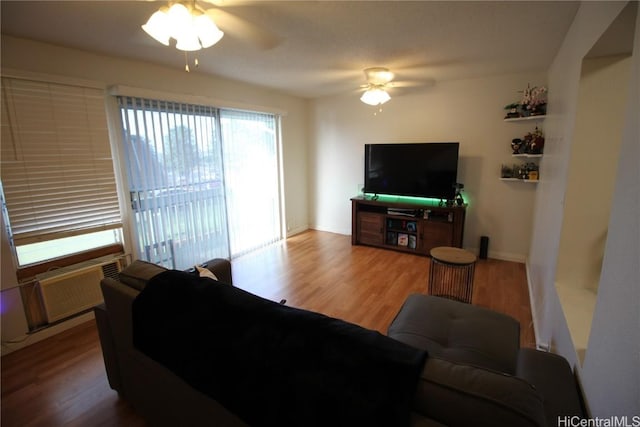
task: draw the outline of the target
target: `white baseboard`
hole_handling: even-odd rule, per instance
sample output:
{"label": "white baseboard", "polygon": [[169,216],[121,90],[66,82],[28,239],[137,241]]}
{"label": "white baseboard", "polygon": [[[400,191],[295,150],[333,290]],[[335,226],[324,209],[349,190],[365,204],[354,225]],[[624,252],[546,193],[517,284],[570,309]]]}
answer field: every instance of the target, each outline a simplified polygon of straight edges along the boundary
{"label": "white baseboard", "polygon": [[532,320],[536,345],[540,349],[545,349],[545,351],[550,351],[549,343],[543,343],[539,334],[539,327],[538,318],[537,314],[538,312],[535,305],[535,300],[533,297],[531,275],[530,277],[529,263],[525,261],[525,268],[526,274],[527,284],[529,295],[531,315],[532,315]]}
{"label": "white baseboard", "polygon": [[[487,255],[488,258],[496,259],[506,261],[525,263],[527,258],[525,255],[505,252],[493,251],[489,251]],[[475,247],[465,247],[466,250],[475,254],[479,254],[479,248]]]}
{"label": "white baseboard", "polygon": [[298,227],[287,230],[286,235],[287,238],[304,232],[310,229],[308,225],[304,225]]}

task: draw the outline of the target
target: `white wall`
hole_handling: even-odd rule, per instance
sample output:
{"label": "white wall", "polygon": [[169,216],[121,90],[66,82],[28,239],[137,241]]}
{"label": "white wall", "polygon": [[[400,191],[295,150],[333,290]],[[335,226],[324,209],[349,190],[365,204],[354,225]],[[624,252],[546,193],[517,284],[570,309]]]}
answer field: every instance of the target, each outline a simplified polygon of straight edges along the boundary
{"label": "white wall", "polygon": [[593,416],[636,415],[640,413],[640,317],[638,308],[640,300],[639,263],[639,206],[640,182],[638,174],[639,154],[638,108],[639,48],[640,25],[636,24],[634,54],[631,61],[630,103],[626,110],[624,128],[605,253],[595,314],[584,366],[580,368],[554,284],[563,216],[563,207],[578,104],[580,72],[583,58],[624,7],[624,2],[583,2],[550,70],[548,78],[550,95],[548,117],[546,121],[547,143],[542,173],[543,179],[538,188],[529,263],[529,271],[534,320],[537,334],[542,342],[550,343],[555,351],[565,357],[577,370],[583,385],[586,402]]}
{"label": "white wall", "polygon": [[[119,85],[157,92],[191,96],[216,100],[226,106],[250,106],[287,112],[282,119],[282,129],[285,214],[289,233],[299,232],[308,228],[307,168],[308,163],[309,111],[309,101],[259,87],[204,74],[194,71],[187,73],[181,68],[175,69],[144,62],[96,54],[2,35],[2,72],[35,73],[71,79],[89,80],[108,87]],[[21,325],[16,328],[12,310],[11,313],[3,313],[2,340],[16,338],[11,331],[24,329]],[[3,266],[2,287],[9,287],[14,284],[5,286],[5,265],[10,265],[10,255],[6,249],[1,253]],[[9,302],[9,294],[2,294],[3,302]],[[15,294],[11,294],[11,301],[16,302]]]}
{"label": "white wall", "polygon": [[601,273],[619,155],[628,96],[630,57],[617,55],[583,60],[577,108],[576,126],[569,165],[561,238],[557,263],[556,287],[576,350],[582,359],[586,350]]}
{"label": "white wall", "polygon": [[382,113],[374,114],[377,108],[364,105],[356,92],[333,97],[317,99],[313,104],[313,135],[310,151],[311,164],[310,169],[310,220],[313,228],[351,235],[351,215],[350,198],[356,196],[363,183],[364,169],[364,144],[387,142],[460,142],[460,153],[458,181],[465,184],[464,197],[469,203],[464,233],[464,247],[476,251],[482,234],[490,237],[489,256],[499,258],[524,261],[528,253],[536,184],[499,181],[501,163],[513,163],[510,145],[512,139],[523,136],[536,126],[532,123],[504,123],[504,106],[521,98],[520,92],[529,84],[544,85],[546,76],[542,73],[524,73],[466,80],[441,82],[432,87],[410,90],[384,104]]}
{"label": "white wall", "polygon": [[630,97],[625,116],[625,123],[609,229],[595,313],[582,376],[589,404],[593,413],[604,417],[615,414],[640,414],[640,264],[640,135],[640,38],[640,11],[639,7],[636,21],[633,59],[631,72]]}
{"label": "white wall", "polygon": [[630,56],[608,56],[600,58],[585,59],[583,63],[578,102],[575,135],[569,166],[566,198],[556,281],[566,285],[573,285],[597,291],[610,213],[619,155],[623,124],[627,108]]}

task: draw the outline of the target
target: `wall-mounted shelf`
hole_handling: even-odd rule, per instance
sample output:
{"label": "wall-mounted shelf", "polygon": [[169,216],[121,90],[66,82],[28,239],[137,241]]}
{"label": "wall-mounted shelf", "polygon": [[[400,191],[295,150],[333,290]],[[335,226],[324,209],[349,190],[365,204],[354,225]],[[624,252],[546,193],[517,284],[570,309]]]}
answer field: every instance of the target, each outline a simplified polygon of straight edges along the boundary
{"label": "wall-mounted shelf", "polygon": [[531,180],[515,178],[498,178],[502,181],[517,182],[532,183],[534,184],[539,182],[539,180]]}
{"label": "wall-mounted shelf", "polygon": [[540,158],[544,155],[540,154],[532,154],[525,153],[521,154],[512,154],[512,157],[517,158]]}
{"label": "wall-mounted shelf", "polygon": [[[539,161],[543,155],[542,153],[533,154],[528,151],[538,152],[542,150],[530,149],[528,144],[534,141],[530,131],[530,133],[525,135],[523,144],[527,144],[524,148],[517,146],[514,147],[512,142],[512,150],[521,151],[527,151],[517,154],[511,154],[512,158],[519,158],[521,164],[512,166],[503,164],[501,167],[501,176],[499,179],[503,181],[514,181],[532,183],[537,183],[539,178]],[[539,129],[540,123],[545,119],[546,115],[533,115],[524,117],[503,118],[504,122],[517,123],[522,123],[535,122],[535,134],[543,135]],[[538,179],[522,179],[520,176],[528,178],[530,174]],[[528,142],[526,136],[532,137]],[[503,176],[513,176],[509,178],[503,178]],[[545,140],[542,139],[542,146]],[[523,168],[525,172],[522,172]]]}
{"label": "wall-mounted shelf", "polygon": [[535,115],[533,116],[522,117],[512,118],[505,118],[504,121],[507,122],[518,122],[529,121],[542,120],[547,116],[543,115]]}

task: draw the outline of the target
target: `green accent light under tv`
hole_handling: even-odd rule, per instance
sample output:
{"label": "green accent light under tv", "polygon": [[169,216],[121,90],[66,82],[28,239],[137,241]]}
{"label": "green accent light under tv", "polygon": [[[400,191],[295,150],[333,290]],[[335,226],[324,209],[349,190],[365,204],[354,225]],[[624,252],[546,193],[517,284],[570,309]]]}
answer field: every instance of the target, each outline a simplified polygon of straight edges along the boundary
{"label": "green accent light under tv", "polygon": [[[403,202],[407,203],[420,204],[426,206],[440,206],[441,199],[427,198],[422,197],[402,196],[393,195],[377,194],[378,198],[376,200],[383,202]],[[374,195],[373,193],[365,193],[365,198],[369,199],[373,199]],[[443,203],[446,203],[446,200],[442,200]]]}

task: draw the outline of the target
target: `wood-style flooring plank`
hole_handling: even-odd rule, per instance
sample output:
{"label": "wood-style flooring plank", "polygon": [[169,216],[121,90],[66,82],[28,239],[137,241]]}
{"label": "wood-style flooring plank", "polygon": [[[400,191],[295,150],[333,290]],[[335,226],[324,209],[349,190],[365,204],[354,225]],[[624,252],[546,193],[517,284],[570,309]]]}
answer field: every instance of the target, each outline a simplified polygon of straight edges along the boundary
{"label": "wood-style flooring plank", "polygon": [[[288,305],[321,312],[384,333],[409,293],[426,293],[430,259],[409,254],[361,246],[351,246],[350,237],[326,232],[309,231],[234,260],[232,264],[235,286],[276,301],[285,298]],[[23,426],[146,426],[145,422],[108,385],[95,323],[91,321],[2,357],[1,364],[0,422],[3,427]],[[472,303],[506,313],[518,319],[521,325],[521,342],[523,346],[535,346],[524,264],[489,259],[477,261]]]}
{"label": "wood-style flooring plank", "polygon": [[[431,258],[365,246],[351,246],[349,236],[313,231],[308,231],[280,243],[244,256],[232,262],[235,285],[256,294],[275,301],[286,299],[289,305],[319,312],[346,320],[384,333],[408,295],[412,293],[426,293]],[[525,267],[523,263],[488,259],[478,260],[475,270],[473,297],[473,304],[505,313],[517,319],[521,325],[521,346],[535,347],[535,336],[533,330]]]}
{"label": "wood-style flooring plank", "polygon": [[107,380],[95,322],[91,320],[52,337],[2,357],[1,364],[1,380],[0,417],[2,426],[40,426],[44,427],[57,426],[146,426],[144,422],[133,410],[129,404],[118,398],[117,393],[110,389]]}

